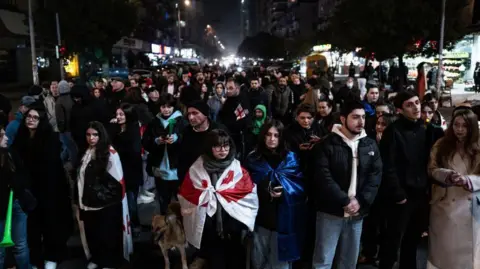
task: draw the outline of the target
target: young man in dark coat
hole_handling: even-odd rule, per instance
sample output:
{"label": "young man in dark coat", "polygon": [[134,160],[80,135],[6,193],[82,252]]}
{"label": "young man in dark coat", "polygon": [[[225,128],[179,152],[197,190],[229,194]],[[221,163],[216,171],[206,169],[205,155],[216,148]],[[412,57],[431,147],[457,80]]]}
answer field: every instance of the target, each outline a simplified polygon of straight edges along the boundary
{"label": "young man in dark coat", "polygon": [[347,102],[341,110],[341,125],[334,125],[331,134],[326,137],[314,149],[314,189],[317,194],[316,246],[313,260],[314,268],[330,268],[335,256],[340,268],[356,268],[357,260],[359,253],[363,219],[374,201],[381,180],[382,164],[380,154],[375,141],[367,137],[364,129],[365,123],[365,111],[363,105],[359,102]]}
{"label": "young man in dark coat", "polygon": [[208,117],[209,113],[209,108],[207,104],[200,100],[198,100],[191,103],[187,106],[187,117],[190,125],[184,128],[181,136],[182,140],[179,147],[179,151],[177,171],[178,178],[181,184],[190,167],[200,156],[204,152],[204,148],[207,135],[211,130],[218,129],[226,129],[219,124],[211,121]]}

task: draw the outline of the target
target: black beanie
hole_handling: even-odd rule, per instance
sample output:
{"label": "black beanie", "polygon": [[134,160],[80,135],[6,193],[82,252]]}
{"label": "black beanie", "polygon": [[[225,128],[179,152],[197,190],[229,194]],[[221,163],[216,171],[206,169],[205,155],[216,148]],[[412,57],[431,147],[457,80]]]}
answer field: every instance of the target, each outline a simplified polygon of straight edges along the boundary
{"label": "black beanie", "polygon": [[210,109],[209,107],[204,101],[200,100],[196,100],[194,101],[193,101],[187,105],[187,109],[192,107],[196,109],[204,115],[208,117],[210,114]]}

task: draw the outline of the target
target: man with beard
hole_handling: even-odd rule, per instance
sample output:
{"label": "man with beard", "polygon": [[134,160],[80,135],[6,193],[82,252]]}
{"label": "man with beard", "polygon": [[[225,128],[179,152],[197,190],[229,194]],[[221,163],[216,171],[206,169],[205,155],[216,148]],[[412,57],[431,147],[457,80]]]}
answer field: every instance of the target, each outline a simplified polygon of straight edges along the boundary
{"label": "man with beard", "polygon": [[342,110],[340,117],[342,124],[333,126],[332,133],[314,148],[314,189],[317,195],[316,204],[317,211],[316,230],[316,244],[313,261],[315,269],[331,268],[335,256],[339,268],[345,269],[356,268],[360,247],[360,240],[363,220],[375,198],[381,178],[382,170],[382,161],[375,141],[367,137],[364,129],[365,119],[365,111],[361,102],[346,102]]}
{"label": "man with beard", "polygon": [[261,87],[261,83],[259,78],[252,78],[250,82],[250,87],[248,91],[248,98],[250,102],[250,111],[252,111],[259,105],[264,105],[267,109],[267,114],[270,114],[269,97],[266,91]]}
{"label": "man with beard", "polygon": [[287,84],[287,77],[280,77],[278,80],[278,84],[273,92],[271,105],[272,115],[273,118],[282,121],[286,125],[290,124],[291,120],[292,108],[294,104],[294,95],[290,88]]}
{"label": "man with beard", "polygon": [[180,151],[177,170],[178,177],[181,183],[190,167],[204,151],[204,147],[207,135],[211,130],[218,129],[226,129],[218,123],[212,121],[208,118],[209,112],[209,108],[207,104],[200,100],[196,100],[187,105],[187,117],[190,124],[189,126],[185,127],[181,136],[183,140],[179,142],[180,147]]}
{"label": "man with beard", "polygon": [[250,102],[247,93],[241,91],[240,86],[233,78],[229,78],[225,86],[227,98],[223,106],[218,115],[219,121],[227,127],[230,132],[230,134],[235,143],[237,151],[237,157],[240,161],[246,156],[245,147],[245,131],[249,129],[251,125],[251,119]]}

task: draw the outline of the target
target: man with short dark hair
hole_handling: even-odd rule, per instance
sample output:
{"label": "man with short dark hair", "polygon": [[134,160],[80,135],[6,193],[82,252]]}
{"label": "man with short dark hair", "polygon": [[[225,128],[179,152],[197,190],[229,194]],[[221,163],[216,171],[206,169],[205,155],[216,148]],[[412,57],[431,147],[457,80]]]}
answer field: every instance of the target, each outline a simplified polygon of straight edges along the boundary
{"label": "man with short dark hair", "polygon": [[248,130],[251,125],[251,114],[252,112],[247,93],[240,90],[240,85],[233,79],[231,78],[226,81],[226,94],[227,98],[217,117],[220,122],[227,127],[232,138],[236,146],[238,159],[242,160],[243,157],[246,157],[245,131]]}
{"label": "man with short dark hair", "polygon": [[322,142],[314,148],[314,183],[316,194],[317,219],[316,224],[316,244],[313,263],[315,269],[328,269],[332,268],[334,257],[336,258],[336,269],[349,269],[356,268],[357,260],[359,253],[363,219],[374,201],[381,180],[382,164],[380,154],[375,141],[367,137],[364,129],[365,121],[365,112],[362,102],[348,102],[343,105],[340,117],[342,124],[333,126],[331,134],[324,138]]}
{"label": "man with short dark hair", "polygon": [[387,127],[382,136],[380,148],[384,165],[383,170],[383,179],[378,200],[385,209],[387,230],[384,236],[379,255],[380,260],[379,269],[392,269],[397,260],[397,253],[400,248],[400,269],[417,269],[417,248],[420,242],[422,234],[426,228],[426,223],[422,222],[428,213],[428,201],[427,190],[429,186],[427,175],[428,156],[434,141],[426,135],[427,131],[424,126],[424,122],[420,120],[421,114],[421,104],[418,96],[414,92],[404,91],[397,94],[394,101],[394,105],[400,112],[399,119]]}

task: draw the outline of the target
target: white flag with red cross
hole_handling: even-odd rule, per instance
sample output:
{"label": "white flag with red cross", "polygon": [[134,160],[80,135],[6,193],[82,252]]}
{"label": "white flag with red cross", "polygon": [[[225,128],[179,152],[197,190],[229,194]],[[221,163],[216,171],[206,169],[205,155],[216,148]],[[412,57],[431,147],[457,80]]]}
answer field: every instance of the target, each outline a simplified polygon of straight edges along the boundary
{"label": "white flag with red cross", "polygon": [[122,186],[122,207],[123,215],[122,213],[123,227],[123,246],[124,258],[128,261],[130,260],[130,256],[133,252],[133,242],[131,228],[131,219],[129,213],[128,203],[126,193],[126,187],[125,182],[123,176],[123,171],[119,155],[113,148],[110,148],[110,153],[108,169],[108,173],[114,178],[120,182]]}
{"label": "white flag with red cross", "polygon": [[237,121],[242,119],[246,117],[247,116],[249,112],[248,109],[244,109],[240,103],[235,110],[234,112],[236,116],[236,119]]}
{"label": "white flag with red cross", "polygon": [[208,174],[203,165],[203,160],[201,156],[190,168],[181,186],[178,196],[180,204],[184,213],[183,220],[184,228],[187,240],[191,244],[198,249],[200,249],[205,222],[207,215],[211,217],[217,213],[217,207],[220,206],[233,218],[244,224],[253,232],[255,221],[259,206],[256,184],[251,179],[249,174],[240,164],[239,160],[234,160],[225,170],[219,178],[216,184],[213,185]]}

